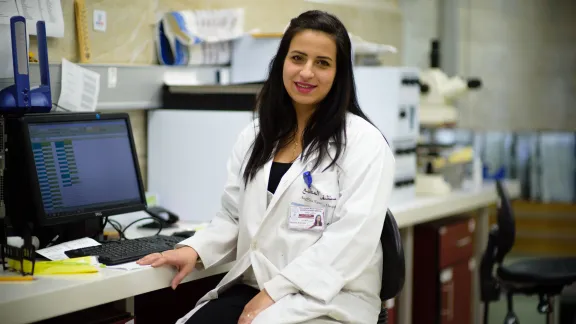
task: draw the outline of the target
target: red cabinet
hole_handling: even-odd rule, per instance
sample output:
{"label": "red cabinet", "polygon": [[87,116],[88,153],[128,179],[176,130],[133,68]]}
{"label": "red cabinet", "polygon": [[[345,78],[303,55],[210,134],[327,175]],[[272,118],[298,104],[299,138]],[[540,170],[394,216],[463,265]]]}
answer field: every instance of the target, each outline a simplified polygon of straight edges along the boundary
{"label": "red cabinet", "polygon": [[414,324],[471,324],[472,300],[472,284],[474,272],[474,236],[476,224],[474,219],[461,217],[444,220],[415,227],[414,234],[414,273],[412,316]]}

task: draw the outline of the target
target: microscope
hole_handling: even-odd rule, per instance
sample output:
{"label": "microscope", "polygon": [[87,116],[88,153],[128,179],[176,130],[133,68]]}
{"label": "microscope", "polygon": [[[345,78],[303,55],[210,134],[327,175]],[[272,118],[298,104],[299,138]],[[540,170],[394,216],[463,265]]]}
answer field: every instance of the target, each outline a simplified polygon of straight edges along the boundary
{"label": "microscope", "polygon": [[[473,176],[475,184],[482,181],[481,166],[471,147],[453,148],[451,144],[436,142],[438,129],[454,127],[458,121],[458,110],[453,104],[454,100],[464,95],[470,91],[479,89],[482,85],[481,80],[476,78],[470,78],[466,79],[460,76],[449,77],[440,67],[440,44],[438,40],[433,40],[430,55],[430,68],[421,72],[420,77],[421,94],[419,107],[421,135],[418,146],[418,158],[419,172],[416,178],[416,192],[427,194],[446,194],[460,186],[466,173],[466,166],[473,161]],[[428,139],[422,136],[427,134]]]}
{"label": "microscope", "polygon": [[457,109],[452,104],[454,100],[463,95],[469,91],[479,89],[482,85],[481,80],[476,78],[471,78],[465,79],[459,76],[448,77],[440,68],[440,44],[438,40],[433,40],[430,55],[430,68],[423,71],[420,75],[420,81],[422,89],[422,94],[420,104],[420,119],[421,125],[452,125],[456,123],[458,119]]}

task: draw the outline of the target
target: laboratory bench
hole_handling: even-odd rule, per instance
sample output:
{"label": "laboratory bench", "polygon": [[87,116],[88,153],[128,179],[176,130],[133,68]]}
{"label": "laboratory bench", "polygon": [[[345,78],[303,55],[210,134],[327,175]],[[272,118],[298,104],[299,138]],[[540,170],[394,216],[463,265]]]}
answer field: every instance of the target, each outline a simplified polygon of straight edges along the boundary
{"label": "laboratory bench", "polygon": [[[135,316],[137,323],[172,323],[194,307],[197,300],[214,287],[220,278],[233,267],[233,262],[200,271],[195,271],[186,277],[180,286],[174,292],[169,286],[176,270],[169,267],[156,268],[144,267],[133,270],[123,270],[103,268],[96,274],[65,276],[37,276],[37,280],[30,282],[0,283],[0,319],[3,324],[22,323],[31,323],[107,304],[114,304]],[[464,188],[443,196],[418,196],[412,200],[389,206],[401,230],[406,259],[406,281],[402,293],[397,297],[396,310],[397,323],[412,323],[412,308],[414,289],[414,254],[418,244],[416,226],[433,223],[466,214],[474,213],[474,233],[467,251],[457,260],[447,260],[453,264],[458,264],[479,258],[486,244],[489,228],[489,219],[488,210],[498,199],[494,183],[485,183],[482,187],[473,189]],[[469,273],[472,283],[471,288],[471,322],[478,317],[480,308],[476,276]],[[132,226],[125,235],[130,238],[153,235],[156,230],[145,230]],[[508,180],[505,184],[511,198],[517,198],[520,192],[519,182]],[[194,227],[199,225],[181,220],[177,227],[163,230],[162,234],[169,235],[173,232]],[[434,231],[429,228],[429,235],[434,236]],[[433,271],[442,271],[438,268]],[[0,275],[9,275],[1,272]]]}

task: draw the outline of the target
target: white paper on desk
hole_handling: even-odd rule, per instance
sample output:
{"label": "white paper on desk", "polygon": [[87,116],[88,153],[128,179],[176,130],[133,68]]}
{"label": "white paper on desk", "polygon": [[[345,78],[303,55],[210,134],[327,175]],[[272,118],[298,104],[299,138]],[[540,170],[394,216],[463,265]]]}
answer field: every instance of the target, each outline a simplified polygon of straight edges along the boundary
{"label": "white paper on desk", "polygon": [[11,17],[16,16],[22,16],[26,19],[28,35],[36,35],[36,23],[39,19],[45,21],[46,27],[46,33],[48,37],[64,37],[64,25],[63,14],[60,0],[0,0],[0,24],[7,25],[9,26]]}
{"label": "white paper on desk", "polygon": [[63,243],[57,245],[35,251],[39,254],[51,260],[59,260],[70,259],[64,252],[70,250],[100,245],[98,242],[90,238],[87,237]]}
{"label": "white paper on desk", "polygon": [[95,111],[97,104],[99,94],[100,82],[100,74],[70,62],[66,59],[62,59],[62,65],[61,80],[62,86],[60,96],[58,101],[58,105],[63,108],[73,111],[82,111],[84,112]]}
{"label": "white paper on desk", "polygon": [[105,268],[110,269],[127,270],[127,271],[140,269],[147,268],[151,267],[151,265],[140,265],[136,263],[136,261],[132,262],[118,265],[108,266]]}

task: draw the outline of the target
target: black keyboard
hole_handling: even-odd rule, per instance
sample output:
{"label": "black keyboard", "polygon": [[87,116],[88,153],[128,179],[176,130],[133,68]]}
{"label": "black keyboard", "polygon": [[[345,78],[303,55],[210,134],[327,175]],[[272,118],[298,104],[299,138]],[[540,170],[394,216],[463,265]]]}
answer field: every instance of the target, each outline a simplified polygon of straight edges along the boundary
{"label": "black keyboard", "polygon": [[66,255],[71,258],[89,256],[97,256],[99,262],[106,265],[115,265],[135,261],[149,254],[173,249],[175,245],[185,239],[182,237],[157,235],[142,238],[119,241],[107,242],[102,245],[65,251]]}

